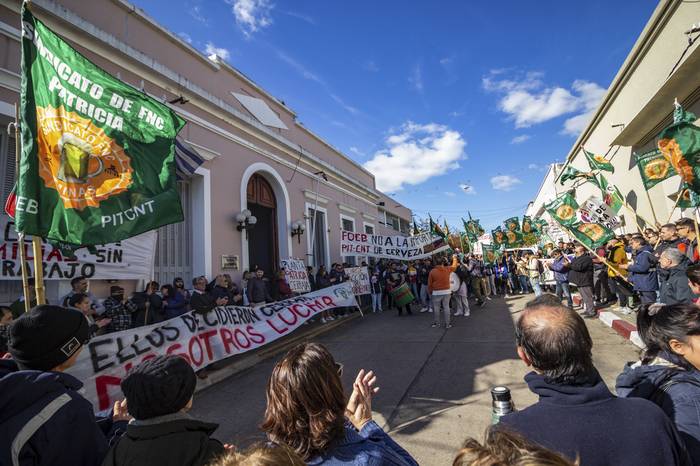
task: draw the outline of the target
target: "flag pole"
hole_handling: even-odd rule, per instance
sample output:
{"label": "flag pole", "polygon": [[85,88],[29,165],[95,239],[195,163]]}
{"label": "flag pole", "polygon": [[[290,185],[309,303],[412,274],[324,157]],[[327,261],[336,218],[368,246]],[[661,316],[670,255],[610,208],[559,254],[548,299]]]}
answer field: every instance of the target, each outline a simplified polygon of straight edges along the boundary
{"label": "flag pole", "polygon": [[670,212],[666,223],[668,223],[670,222],[674,212],[677,207],[680,200],[683,189],[682,188],[679,192],[679,194],[677,197],[673,207]]}
{"label": "flag pole", "polygon": [[654,207],[648,190],[645,189],[645,191],[651,210],[653,218],[655,223],[654,226],[658,228],[660,224],[659,224]]}
{"label": "flag pole", "polygon": [[[29,296],[29,272],[26,261],[25,240],[24,232],[18,232],[18,242],[21,265],[22,284],[24,299],[25,314],[30,311],[32,297]],[[19,177],[19,169],[21,153],[21,144],[18,121],[19,121],[19,110],[17,104],[15,104],[15,121],[8,125],[8,133],[10,133],[10,126],[12,126],[15,137],[15,178]]]}

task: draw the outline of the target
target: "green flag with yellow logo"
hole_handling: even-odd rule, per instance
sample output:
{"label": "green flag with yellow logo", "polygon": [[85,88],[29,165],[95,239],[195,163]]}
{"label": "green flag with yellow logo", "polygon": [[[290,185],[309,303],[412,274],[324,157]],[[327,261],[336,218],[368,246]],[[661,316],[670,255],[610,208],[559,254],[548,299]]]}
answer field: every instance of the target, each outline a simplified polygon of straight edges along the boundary
{"label": "green flag with yellow logo", "polygon": [[600,224],[594,223],[577,223],[569,226],[569,231],[582,243],[592,249],[606,243],[611,239],[615,237],[614,231]]}
{"label": "green flag with yellow logo", "polygon": [[71,244],[92,245],[116,242],[158,227],[184,220],[175,182],[175,137],[185,123],[166,106],[113,77],[84,57],[32,15],[26,7],[22,9],[21,137],[22,145],[17,193],[16,224],[18,231]]}
{"label": "green flag with yellow logo", "polygon": [[505,229],[507,231],[521,231],[521,227],[520,222],[518,217],[516,216],[517,217],[512,217],[504,221]]}
{"label": "green flag with yellow logo", "polygon": [[500,248],[506,245],[507,243],[506,236],[504,230],[503,232],[500,226],[491,231],[492,237],[492,241],[494,245],[498,248]]}
{"label": "green flag with yellow logo", "polygon": [[674,113],[674,123],[661,132],[657,146],[667,160],[671,163],[676,171],[691,190],[700,193],[700,128],[693,123],[697,118],[694,114],[684,111],[679,104]]}
{"label": "green flag with yellow logo", "polygon": [[605,159],[602,155],[592,153],[582,149],[592,171],[593,170],[599,170],[608,171],[612,173],[614,172],[614,168],[612,164],[609,160]]}
{"label": "green flag with yellow logo", "polygon": [[572,225],[577,221],[576,212],[578,210],[579,206],[574,197],[568,192],[567,192],[560,195],[553,201],[545,205],[545,209],[550,213],[554,220],[563,225]]}
{"label": "green flag with yellow logo", "polygon": [[664,156],[658,148],[642,154],[634,154],[645,189],[649,190],[657,184],[677,174],[670,162]]}

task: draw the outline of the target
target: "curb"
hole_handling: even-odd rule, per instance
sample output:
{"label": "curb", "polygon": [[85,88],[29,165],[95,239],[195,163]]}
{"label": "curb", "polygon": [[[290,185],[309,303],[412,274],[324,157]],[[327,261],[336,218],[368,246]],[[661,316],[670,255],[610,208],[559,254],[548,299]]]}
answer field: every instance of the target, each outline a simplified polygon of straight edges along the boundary
{"label": "curb", "polygon": [[[642,350],[645,346],[640,337],[636,326],[628,321],[620,318],[614,313],[610,311],[597,311],[599,320],[614,330],[625,339],[630,341]],[[581,305],[581,300],[580,295],[573,295],[572,298],[575,305]]]}
{"label": "curb", "polygon": [[276,341],[252,351],[233,356],[228,359],[236,359],[227,363],[225,359],[214,364],[225,365],[219,369],[209,371],[207,379],[198,379],[195,391],[197,393],[215,385],[227,379],[232,376],[252,367],[265,360],[269,359],[290,348],[300,342],[311,339],[335,329],[345,323],[350,322],[360,317],[360,313],[356,312],[342,319],[337,319],[329,323],[314,326],[306,331],[294,332]]}

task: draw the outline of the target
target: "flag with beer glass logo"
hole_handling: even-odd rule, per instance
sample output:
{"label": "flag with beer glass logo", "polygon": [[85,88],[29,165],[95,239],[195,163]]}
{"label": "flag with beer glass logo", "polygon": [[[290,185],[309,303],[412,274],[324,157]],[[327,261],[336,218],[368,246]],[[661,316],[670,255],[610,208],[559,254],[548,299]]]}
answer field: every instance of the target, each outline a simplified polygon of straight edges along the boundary
{"label": "flag with beer glass logo", "polygon": [[670,161],[666,159],[659,149],[654,150],[641,154],[634,154],[641,176],[645,189],[649,190],[657,184],[677,174]]}
{"label": "flag with beer glass logo", "polygon": [[579,206],[574,197],[568,192],[566,192],[557,197],[555,200],[545,205],[545,208],[557,222],[563,225],[572,225],[577,221],[576,212],[578,210]]}
{"label": "flag with beer glass logo", "polygon": [[175,163],[175,137],[185,122],[166,106],[108,74],[75,50],[23,7],[22,18],[21,135],[22,146],[16,204],[17,231],[71,244],[92,245],[116,242],[158,227],[183,220],[183,214],[176,186]]}

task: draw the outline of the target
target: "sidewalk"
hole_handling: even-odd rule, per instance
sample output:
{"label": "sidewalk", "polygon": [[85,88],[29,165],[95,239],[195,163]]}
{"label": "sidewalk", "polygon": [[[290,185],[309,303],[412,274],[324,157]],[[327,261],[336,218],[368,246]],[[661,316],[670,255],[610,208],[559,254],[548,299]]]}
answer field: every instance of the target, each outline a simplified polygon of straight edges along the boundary
{"label": "sidewalk", "polygon": [[300,342],[313,339],[361,316],[359,311],[342,318],[323,324],[317,321],[302,326],[294,332],[258,349],[237,355],[215,363],[216,369],[209,370],[207,379],[198,379],[195,393],[215,385],[232,376],[254,366],[260,362],[273,357],[285,351]]}
{"label": "sidewalk", "polygon": [[[626,315],[613,311],[613,306],[596,310],[599,320],[616,331],[621,336],[634,344],[642,350],[644,345],[639,335],[636,325],[636,313]],[[581,300],[580,295],[574,293],[572,297],[575,305],[581,305]]]}

